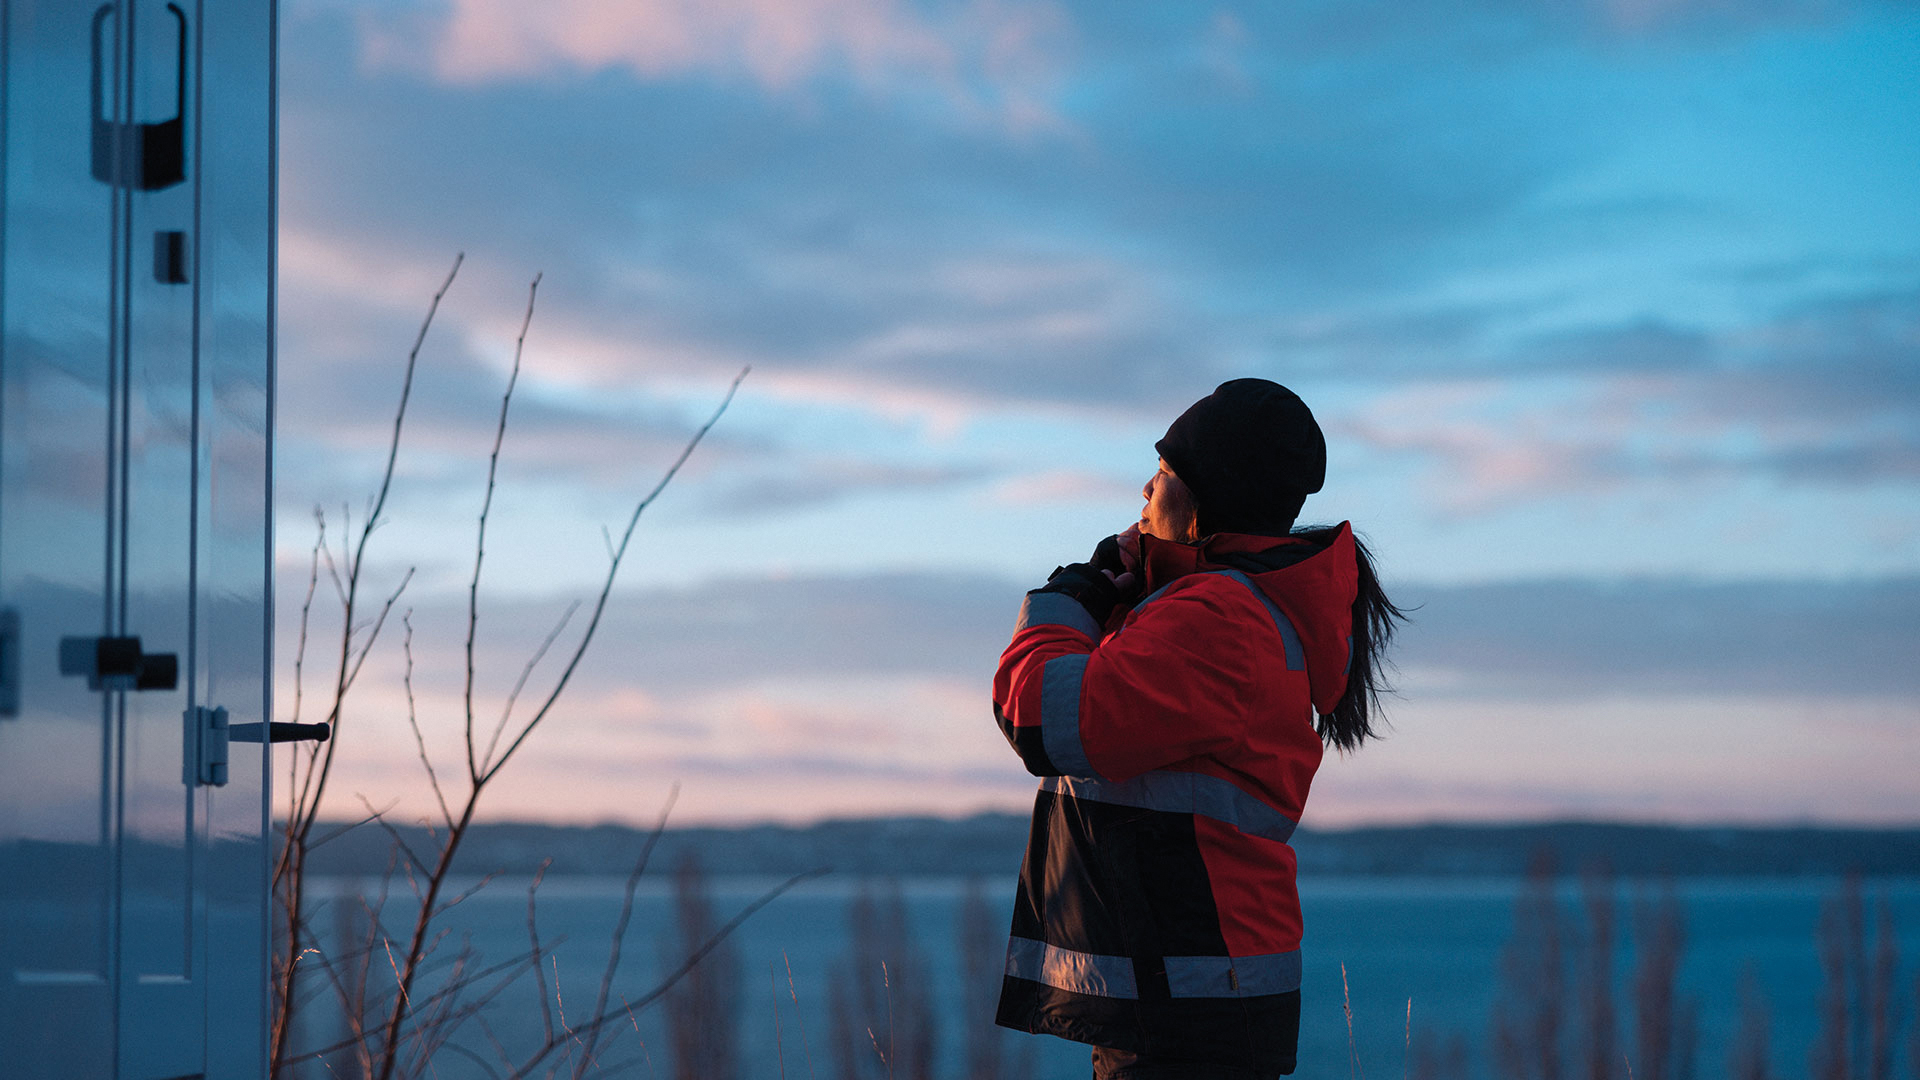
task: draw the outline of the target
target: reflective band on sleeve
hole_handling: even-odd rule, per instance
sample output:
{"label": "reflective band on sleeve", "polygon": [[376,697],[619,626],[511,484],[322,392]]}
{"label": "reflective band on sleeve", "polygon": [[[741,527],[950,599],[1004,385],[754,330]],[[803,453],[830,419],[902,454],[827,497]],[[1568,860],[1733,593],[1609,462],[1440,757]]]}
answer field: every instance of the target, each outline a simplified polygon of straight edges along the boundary
{"label": "reflective band on sleeve", "polygon": [[1081,739],[1079,709],[1083,679],[1089,656],[1085,654],[1071,654],[1048,661],[1042,671],[1041,700],[1042,744],[1055,769],[1068,776],[1092,777],[1096,775],[1086,756]]}
{"label": "reflective band on sleeve", "polygon": [[1171,995],[1176,998],[1261,996],[1284,993],[1301,989],[1301,952],[1294,950],[1284,953],[1237,957],[1211,956],[1165,957],[1165,964]]}
{"label": "reflective band on sleeve", "polygon": [[1015,629],[1016,634],[1034,625],[1061,625],[1085,634],[1091,640],[1098,641],[1101,628],[1079,602],[1062,593],[1030,593],[1025,599]]}
{"label": "reflective band on sleeve", "polygon": [[1071,992],[1113,998],[1138,999],[1132,960],[1126,957],[1091,954],[1056,947],[1041,941],[1016,936],[1010,940],[1006,969],[1007,976],[1029,980]]}
{"label": "reflective band on sleeve", "polygon": [[1286,843],[1297,824],[1275,808],[1224,779],[1200,773],[1159,769],[1123,781],[1075,778],[1071,775],[1047,778],[1041,785],[1046,790],[1080,799],[1169,812],[1198,814],[1230,825],[1245,834]]}
{"label": "reflective band on sleeve", "polygon": [[1236,570],[1224,570],[1213,572],[1241,583],[1259,600],[1268,611],[1283,641],[1288,670],[1305,671],[1304,648],[1296,630],[1290,620],[1263,590],[1258,587],[1248,576]]}

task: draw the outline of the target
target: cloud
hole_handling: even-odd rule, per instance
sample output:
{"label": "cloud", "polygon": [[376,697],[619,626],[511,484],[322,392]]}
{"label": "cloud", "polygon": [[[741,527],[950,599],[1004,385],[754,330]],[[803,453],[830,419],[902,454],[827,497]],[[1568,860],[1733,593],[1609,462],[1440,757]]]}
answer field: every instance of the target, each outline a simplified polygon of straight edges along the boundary
{"label": "cloud", "polygon": [[1412,584],[1397,592],[1396,601],[1418,608],[1403,634],[1401,653],[1411,696],[1587,698],[1626,695],[1737,693],[1759,695],[1920,697],[1920,672],[1901,658],[1920,650],[1920,627],[1910,615],[1920,603],[1920,578],[1851,582],[1747,582],[1716,584],[1658,579],[1600,583],[1563,580],[1431,589]]}
{"label": "cloud", "polygon": [[[916,402],[915,408],[1100,405],[1150,413],[1247,367],[1332,379],[1525,374],[1699,363],[1700,331],[1645,310],[1614,325],[1582,309],[1582,286],[1540,287],[1558,255],[1643,257],[1621,237],[1672,235],[1671,206],[1691,193],[1659,185],[1568,195],[1631,146],[1650,104],[1622,120],[1524,67],[1479,68],[1438,46],[1554,21],[1521,4],[1218,9],[1126,19],[1084,4],[1056,19],[1079,44],[1062,86],[1076,138],[1030,142],[939,124],[894,99],[830,97],[797,115],[784,98],[712,85],[716,70],[802,72],[942,49],[958,56],[1053,54],[1023,8],[836,0],[686,4],[569,0],[558,8],[467,0],[407,17],[366,11],[347,29],[324,7],[299,11],[304,48],[289,60],[284,218],[295,240],[288,269],[289,331],[307,328],[301,294],[358,289],[391,304],[388,268],[432,263],[483,238],[489,265],[548,269],[552,300],[543,328],[566,346],[565,376],[592,386],[758,367],[767,387],[811,400]],[[415,50],[495,74],[450,84],[422,82],[398,66],[355,67],[360,40],[384,32]],[[1437,288],[1462,270],[1512,277],[1505,294],[1464,299]],[[1247,85],[1223,90],[1203,70],[1228,48]],[[529,80],[527,73],[611,68],[646,77]],[[1520,36],[1534,59],[1569,48],[1560,31]],[[511,289],[498,289],[497,323],[517,313]],[[1618,65],[1585,55],[1575,61],[1615,79]],[[1614,209],[1604,223],[1579,216],[1598,202]],[[350,254],[328,262],[316,236]]]}
{"label": "cloud", "polygon": [[437,78],[457,85],[589,76],[615,70],[647,82],[692,77],[746,81],[768,91],[787,94],[823,80],[849,83],[869,93],[908,97],[925,92],[968,115],[993,115],[1018,132],[1060,126],[1050,102],[1068,30],[1057,10],[1046,4],[1013,5],[981,0],[935,8],[891,0],[559,0],[532,7],[506,0],[453,0],[446,8],[383,24],[363,23],[363,53],[375,66],[408,69],[424,51]]}
{"label": "cloud", "polygon": [[1124,503],[1129,498],[1138,498],[1141,485],[1106,474],[1074,469],[1058,469],[1029,473],[1008,478],[993,489],[993,498],[1007,504],[1047,507],[1078,501],[1106,503]]}
{"label": "cloud", "polygon": [[1785,486],[1830,490],[1920,482],[1920,289],[1847,296],[1794,306],[1767,320],[1712,331],[1645,322],[1552,336],[1541,342],[1536,386],[1511,378],[1526,371],[1523,345],[1499,363],[1469,362],[1457,374],[1390,391],[1333,421],[1340,433],[1391,454],[1412,455],[1431,463],[1438,502],[1452,513],[1473,513],[1548,497],[1687,488],[1757,477]]}
{"label": "cloud", "polygon": [[890,465],[860,461],[824,459],[785,468],[744,470],[733,478],[705,490],[699,498],[713,513],[725,518],[747,518],[833,505],[846,499],[869,495],[936,491],[976,483],[988,477],[985,470],[971,466],[915,465]]}
{"label": "cloud", "polygon": [[[1920,646],[1911,613],[1920,602],[1920,578],[1851,582],[1542,581],[1494,586],[1393,585],[1395,599],[1417,608],[1397,651],[1403,692],[1386,702],[1393,735],[1317,779],[1315,813],[1320,824],[1416,816],[1604,815],[1774,819],[1792,815],[1884,820],[1912,814],[1904,774],[1893,769],[1920,686],[1910,657]],[[492,815],[583,820],[650,817],[653,795],[634,801],[639,787],[684,778],[689,819],[806,818],[826,813],[944,812],[1022,805],[1032,789],[992,723],[987,690],[1022,588],[990,577],[897,574],[830,578],[749,578],[691,589],[624,591],[616,596],[594,647],[556,710],[510,771]],[[425,810],[413,741],[403,720],[397,636],[379,648],[363,676],[343,744],[342,787]],[[465,607],[451,591],[412,596],[417,703],[430,747],[445,760],[458,760]],[[492,728],[502,696],[562,607],[560,597],[483,603],[476,663],[482,731]],[[580,624],[578,616],[521,701],[523,719],[559,668]],[[1804,777],[1851,773],[1860,781],[1826,791]],[[37,594],[24,598],[38,618],[54,602]]]}
{"label": "cloud", "polygon": [[[1920,696],[1920,671],[1903,659],[1920,648],[1913,611],[1920,608],[1920,579],[1705,583],[1672,577],[1603,582],[1556,579],[1489,585],[1394,585],[1394,599],[1415,610],[1395,652],[1412,696],[1593,698],[1639,694],[1762,694]],[[790,703],[814,700],[823,716],[847,705],[834,696],[840,683],[866,683],[879,701],[886,686],[965,686],[979,709],[1027,584],[978,575],[905,573],[830,577],[748,577],[677,590],[617,591],[581,677],[587,695],[644,687],[647,716],[663,715],[664,704],[758,686]],[[483,604],[479,638],[482,693],[499,696],[574,596],[501,599]],[[464,638],[465,596],[460,592],[411,594],[422,692],[456,693],[464,667],[450,654]],[[297,604],[281,604],[281,640],[297,640]],[[555,648],[557,658],[582,628],[583,612]],[[882,716],[889,710],[864,703],[855,712]]]}

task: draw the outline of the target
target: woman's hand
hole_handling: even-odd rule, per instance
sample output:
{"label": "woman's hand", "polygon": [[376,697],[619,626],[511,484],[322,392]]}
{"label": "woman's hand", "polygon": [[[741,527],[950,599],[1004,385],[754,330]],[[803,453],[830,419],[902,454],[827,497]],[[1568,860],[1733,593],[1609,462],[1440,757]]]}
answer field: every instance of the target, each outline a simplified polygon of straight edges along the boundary
{"label": "woman's hand", "polygon": [[1097,546],[1090,564],[1104,574],[1123,598],[1130,598],[1135,594],[1138,583],[1139,548],[1139,529],[1137,523],[1120,533],[1105,539]]}

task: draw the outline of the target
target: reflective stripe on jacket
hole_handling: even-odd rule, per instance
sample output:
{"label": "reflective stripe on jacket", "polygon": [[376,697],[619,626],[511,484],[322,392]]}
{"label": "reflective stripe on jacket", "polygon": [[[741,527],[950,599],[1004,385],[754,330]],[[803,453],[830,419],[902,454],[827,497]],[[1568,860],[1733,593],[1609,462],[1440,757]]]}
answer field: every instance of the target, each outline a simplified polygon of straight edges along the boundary
{"label": "reflective stripe on jacket", "polygon": [[1344,691],[1357,578],[1351,532],[1344,524],[1325,548],[1297,539],[1218,534],[1195,546],[1142,540],[1147,599],[1100,627],[1079,603],[1059,593],[1031,593],[994,679],[994,712],[1006,737],[1041,783],[1016,903],[998,1023],[1132,1052],[1250,1067],[1271,1075],[1293,1070],[1299,1011],[1301,919],[1290,838],[1323,751],[1314,727],[1315,708],[1329,712]]}

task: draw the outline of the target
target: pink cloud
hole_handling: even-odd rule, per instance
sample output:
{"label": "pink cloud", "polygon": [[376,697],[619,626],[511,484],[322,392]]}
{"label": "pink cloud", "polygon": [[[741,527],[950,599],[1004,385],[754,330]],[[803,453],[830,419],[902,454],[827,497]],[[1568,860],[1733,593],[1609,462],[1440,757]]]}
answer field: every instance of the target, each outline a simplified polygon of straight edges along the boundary
{"label": "pink cloud", "polygon": [[[1016,131],[1060,126],[1045,98],[1054,81],[1065,19],[1051,6],[1010,6],[991,0],[976,0],[937,25],[897,0],[554,0],[532,5],[513,0],[452,0],[444,20],[366,30],[367,58],[384,66],[413,65],[424,41],[437,77],[462,84],[623,69],[647,80],[695,75],[746,78],[771,91],[790,91],[821,72],[842,71],[870,89],[927,88],[968,109],[986,106]],[[969,88],[982,84],[991,87],[991,103]]]}

